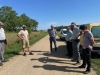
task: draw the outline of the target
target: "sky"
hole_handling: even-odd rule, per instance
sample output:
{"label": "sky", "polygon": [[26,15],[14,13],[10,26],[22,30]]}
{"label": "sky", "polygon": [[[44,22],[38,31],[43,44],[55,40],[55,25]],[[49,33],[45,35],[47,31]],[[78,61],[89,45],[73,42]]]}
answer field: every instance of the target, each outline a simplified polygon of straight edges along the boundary
{"label": "sky", "polygon": [[71,22],[76,22],[76,24],[80,24],[93,23],[100,23],[100,0],[0,0],[0,7],[5,6],[9,6],[19,14],[17,15],[20,15],[24,13],[31,18],[37,20],[39,24],[37,29],[39,30],[43,29],[42,30],[50,28],[51,24],[53,24],[55,26],[60,26],[62,25],[67,26],[71,24]]}

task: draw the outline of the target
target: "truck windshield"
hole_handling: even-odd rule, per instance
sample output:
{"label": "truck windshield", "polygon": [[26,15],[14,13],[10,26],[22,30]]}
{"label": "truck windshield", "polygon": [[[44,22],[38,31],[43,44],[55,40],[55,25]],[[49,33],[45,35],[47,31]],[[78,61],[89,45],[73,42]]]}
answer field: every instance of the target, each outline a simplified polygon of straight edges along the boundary
{"label": "truck windshield", "polygon": [[67,34],[67,31],[63,31],[64,34]]}
{"label": "truck windshield", "polygon": [[91,31],[93,34],[94,38],[100,38],[100,26],[93,26],[91,30]]}

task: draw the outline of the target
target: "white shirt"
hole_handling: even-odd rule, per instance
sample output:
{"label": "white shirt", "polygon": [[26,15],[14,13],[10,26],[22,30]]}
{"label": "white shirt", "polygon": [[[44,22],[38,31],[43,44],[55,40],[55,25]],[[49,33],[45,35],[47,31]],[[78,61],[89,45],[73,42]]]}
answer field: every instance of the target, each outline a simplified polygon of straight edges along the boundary
{"label": "white shirt", "polygon": [[[80,31],[78,27],[77,27],[73,29],[73,32],[72,39],[77,39],[75,38],[79,35]],[[80,37],[77,38],[80,39]]]}
{"label": "white shirt", "polygon": [[28,40],[28,31],[26,30],[22,30],[17,34],[21,35],[21,36],[24,40]]}
{"label": "white shirt", "polygon": [[6,38],[5,37],[5,33],[3,28],[0,28],[0,40],[5,40]]}

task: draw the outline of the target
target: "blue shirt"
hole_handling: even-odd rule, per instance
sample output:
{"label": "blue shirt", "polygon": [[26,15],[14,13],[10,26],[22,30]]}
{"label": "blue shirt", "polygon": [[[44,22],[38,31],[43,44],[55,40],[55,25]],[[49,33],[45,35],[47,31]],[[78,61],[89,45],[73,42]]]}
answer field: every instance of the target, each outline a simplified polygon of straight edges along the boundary
{"label": "blue shirt", "polygon": [[56,37],[56,30],[54,29],[49,29],[48,32],[50,37]]}
{"label": "blue shirt", "polygon": [[72,38],[73,32],[71,30],[68,32],[67,33],[66,38],[65,36],[66,41],[70,41]]}

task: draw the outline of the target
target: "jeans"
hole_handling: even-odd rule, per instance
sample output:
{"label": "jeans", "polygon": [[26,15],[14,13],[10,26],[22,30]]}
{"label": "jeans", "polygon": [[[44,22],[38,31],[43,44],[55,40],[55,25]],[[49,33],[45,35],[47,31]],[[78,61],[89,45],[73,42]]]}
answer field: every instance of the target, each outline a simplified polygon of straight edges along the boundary
{"label": "jeans", "polygon": [[5,47],[4,46],[4,42],[0,43],[0,64],[4,59],[3,54],[4,56],[4,51]]}
{"label": "jeans", "polygon": [[91,49],[87,48],[86,49],[82,49],[83,62],[82,66],[86,66],[87,63],[87,70],[90,71],[91,65]]}
{"label": "jeans", "polygon": [[79,52],[80,40],[78,39],[72,41],[73,54],[73,60],[76,60],[78,64],[79,62],[80,64],[80,50]]}
{"label": "jeans", "polygon": [[49,38],[50,42],[50,49],[52,52],[52,42],[53,42],[55,47],[55,51],[57,51],[56,40],[56,38],[55,37],[51,37]]}

